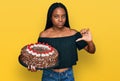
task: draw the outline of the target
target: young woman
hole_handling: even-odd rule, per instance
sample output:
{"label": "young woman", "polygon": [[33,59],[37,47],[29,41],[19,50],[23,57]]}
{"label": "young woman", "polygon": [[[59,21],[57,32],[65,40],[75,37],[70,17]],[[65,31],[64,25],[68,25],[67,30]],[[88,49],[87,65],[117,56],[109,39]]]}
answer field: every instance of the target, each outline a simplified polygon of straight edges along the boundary
{"label": "young woman", "polygon": [[47,18],[46,26],[44,31],[41,32],[39,38],[38,37],[38,42],[43,42],[47,43],[51,45],[57,49],[59,53],[59,65],[52,69],[44,70],[43,71],[42,81],[74,81],[74,77],[72,67],[74,64],[75,66],[78,59],[77,52],[77,47],[79,50],[84,49],[88,52],[93,54],[94,52],[95,54],[95,46],[92,39],[91,33],[89,29],[83,29],[79,32],[75,30],[70,28],[69,23],[67,10],[65,6],[61,3],[53,3],[50,7],[48,11]]}

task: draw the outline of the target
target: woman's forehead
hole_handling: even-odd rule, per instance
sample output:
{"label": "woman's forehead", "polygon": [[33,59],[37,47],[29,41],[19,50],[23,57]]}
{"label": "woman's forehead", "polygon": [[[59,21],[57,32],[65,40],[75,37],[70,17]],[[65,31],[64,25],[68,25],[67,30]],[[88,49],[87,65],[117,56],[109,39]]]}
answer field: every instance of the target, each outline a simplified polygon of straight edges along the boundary
{"label": "woman's forehead", "polygon": [[52,14],[66,14],[65,10],[63,8],[59,7],[55,9]]}

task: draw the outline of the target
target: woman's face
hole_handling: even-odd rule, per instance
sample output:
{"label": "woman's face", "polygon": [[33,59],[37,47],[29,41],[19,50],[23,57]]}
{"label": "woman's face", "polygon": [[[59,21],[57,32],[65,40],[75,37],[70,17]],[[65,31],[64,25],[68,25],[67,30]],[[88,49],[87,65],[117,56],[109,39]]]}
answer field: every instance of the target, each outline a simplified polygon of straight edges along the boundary
{"label": "woman's face", "polygon": [[66,14],[64,9],[59,7],[55,9],[52,14],[52,18],[50,19],[52,19],[53,27],[57,27],[60,28],[64,27],[64,25],[66,21]]}

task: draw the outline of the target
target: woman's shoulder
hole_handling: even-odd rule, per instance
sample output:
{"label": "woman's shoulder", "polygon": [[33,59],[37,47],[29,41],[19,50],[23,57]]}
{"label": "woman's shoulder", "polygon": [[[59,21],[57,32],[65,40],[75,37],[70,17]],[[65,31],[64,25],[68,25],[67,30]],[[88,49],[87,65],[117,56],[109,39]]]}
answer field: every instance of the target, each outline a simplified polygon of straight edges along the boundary
{"label": "woman's shoulder", "polygon": [[70,29],[70,31],[72,34],[76,34],[78,31],[74,29]]}
{"label": "woman's shoulder", "polygon": [[45,37],[50,33],[51,29],[50,28],[46,30],[45,30],[41,32],[40,31],[39,37]]}
{"label": "woman's shoulder", "polygon": [[40,31],[39,37],[44,37],[45,33],[43,30],[41,33]]}

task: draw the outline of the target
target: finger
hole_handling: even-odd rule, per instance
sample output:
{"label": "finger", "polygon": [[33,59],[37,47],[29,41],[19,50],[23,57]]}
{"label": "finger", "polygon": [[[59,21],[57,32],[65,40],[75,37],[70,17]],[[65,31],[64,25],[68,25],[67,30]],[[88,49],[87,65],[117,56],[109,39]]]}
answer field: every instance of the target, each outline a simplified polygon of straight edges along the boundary
{"label": "finger", "polygon": [[86,29],[83,29],[79,32],[82,34],[84,34],[85,30]]}
{"label": "finger", "polygon": [[80,38],[75,41],[77,42],[83,40],[83,38]]}
{"label": "finger", "polygon": [[82,34],[86,34],[87,33],[87,29],[85,28],[80,31],[81,33]]}
{"label": "finger", "polygon": [[89,33],[89,29],[87,28],[85,29],[83,34],[86,35]]}
{"label": "finger", "polygon": [[33,68],[34,72],[37,71],[34,65]]}
{"label": "finger", "polygon": [[31,72],[36,72],[37,71],[35,67],[36,66],[31,65]]}
{"label": "finger", "polygon": [[87,35],[89,32],[89,30],[87,28],[84,34]]}
{"label": "finger", "polygon": [[89,34],[91,34],[90,29],[88,29],[87,32]]}
{"label": "finger", "polygon": [[33,66],[31,65],[30,71],[33,72]]}
{"label": "finger", "polygon": [[87,28],[87,32],[88,31],[91,29]]}
{"label": "finger", "polygon": [[86,32],[89,32],[89,28],[88,29],[87,27]]}
{"label": "finger", "polygon": [[27,68],[30,72],[30,66],[29,66]]}

